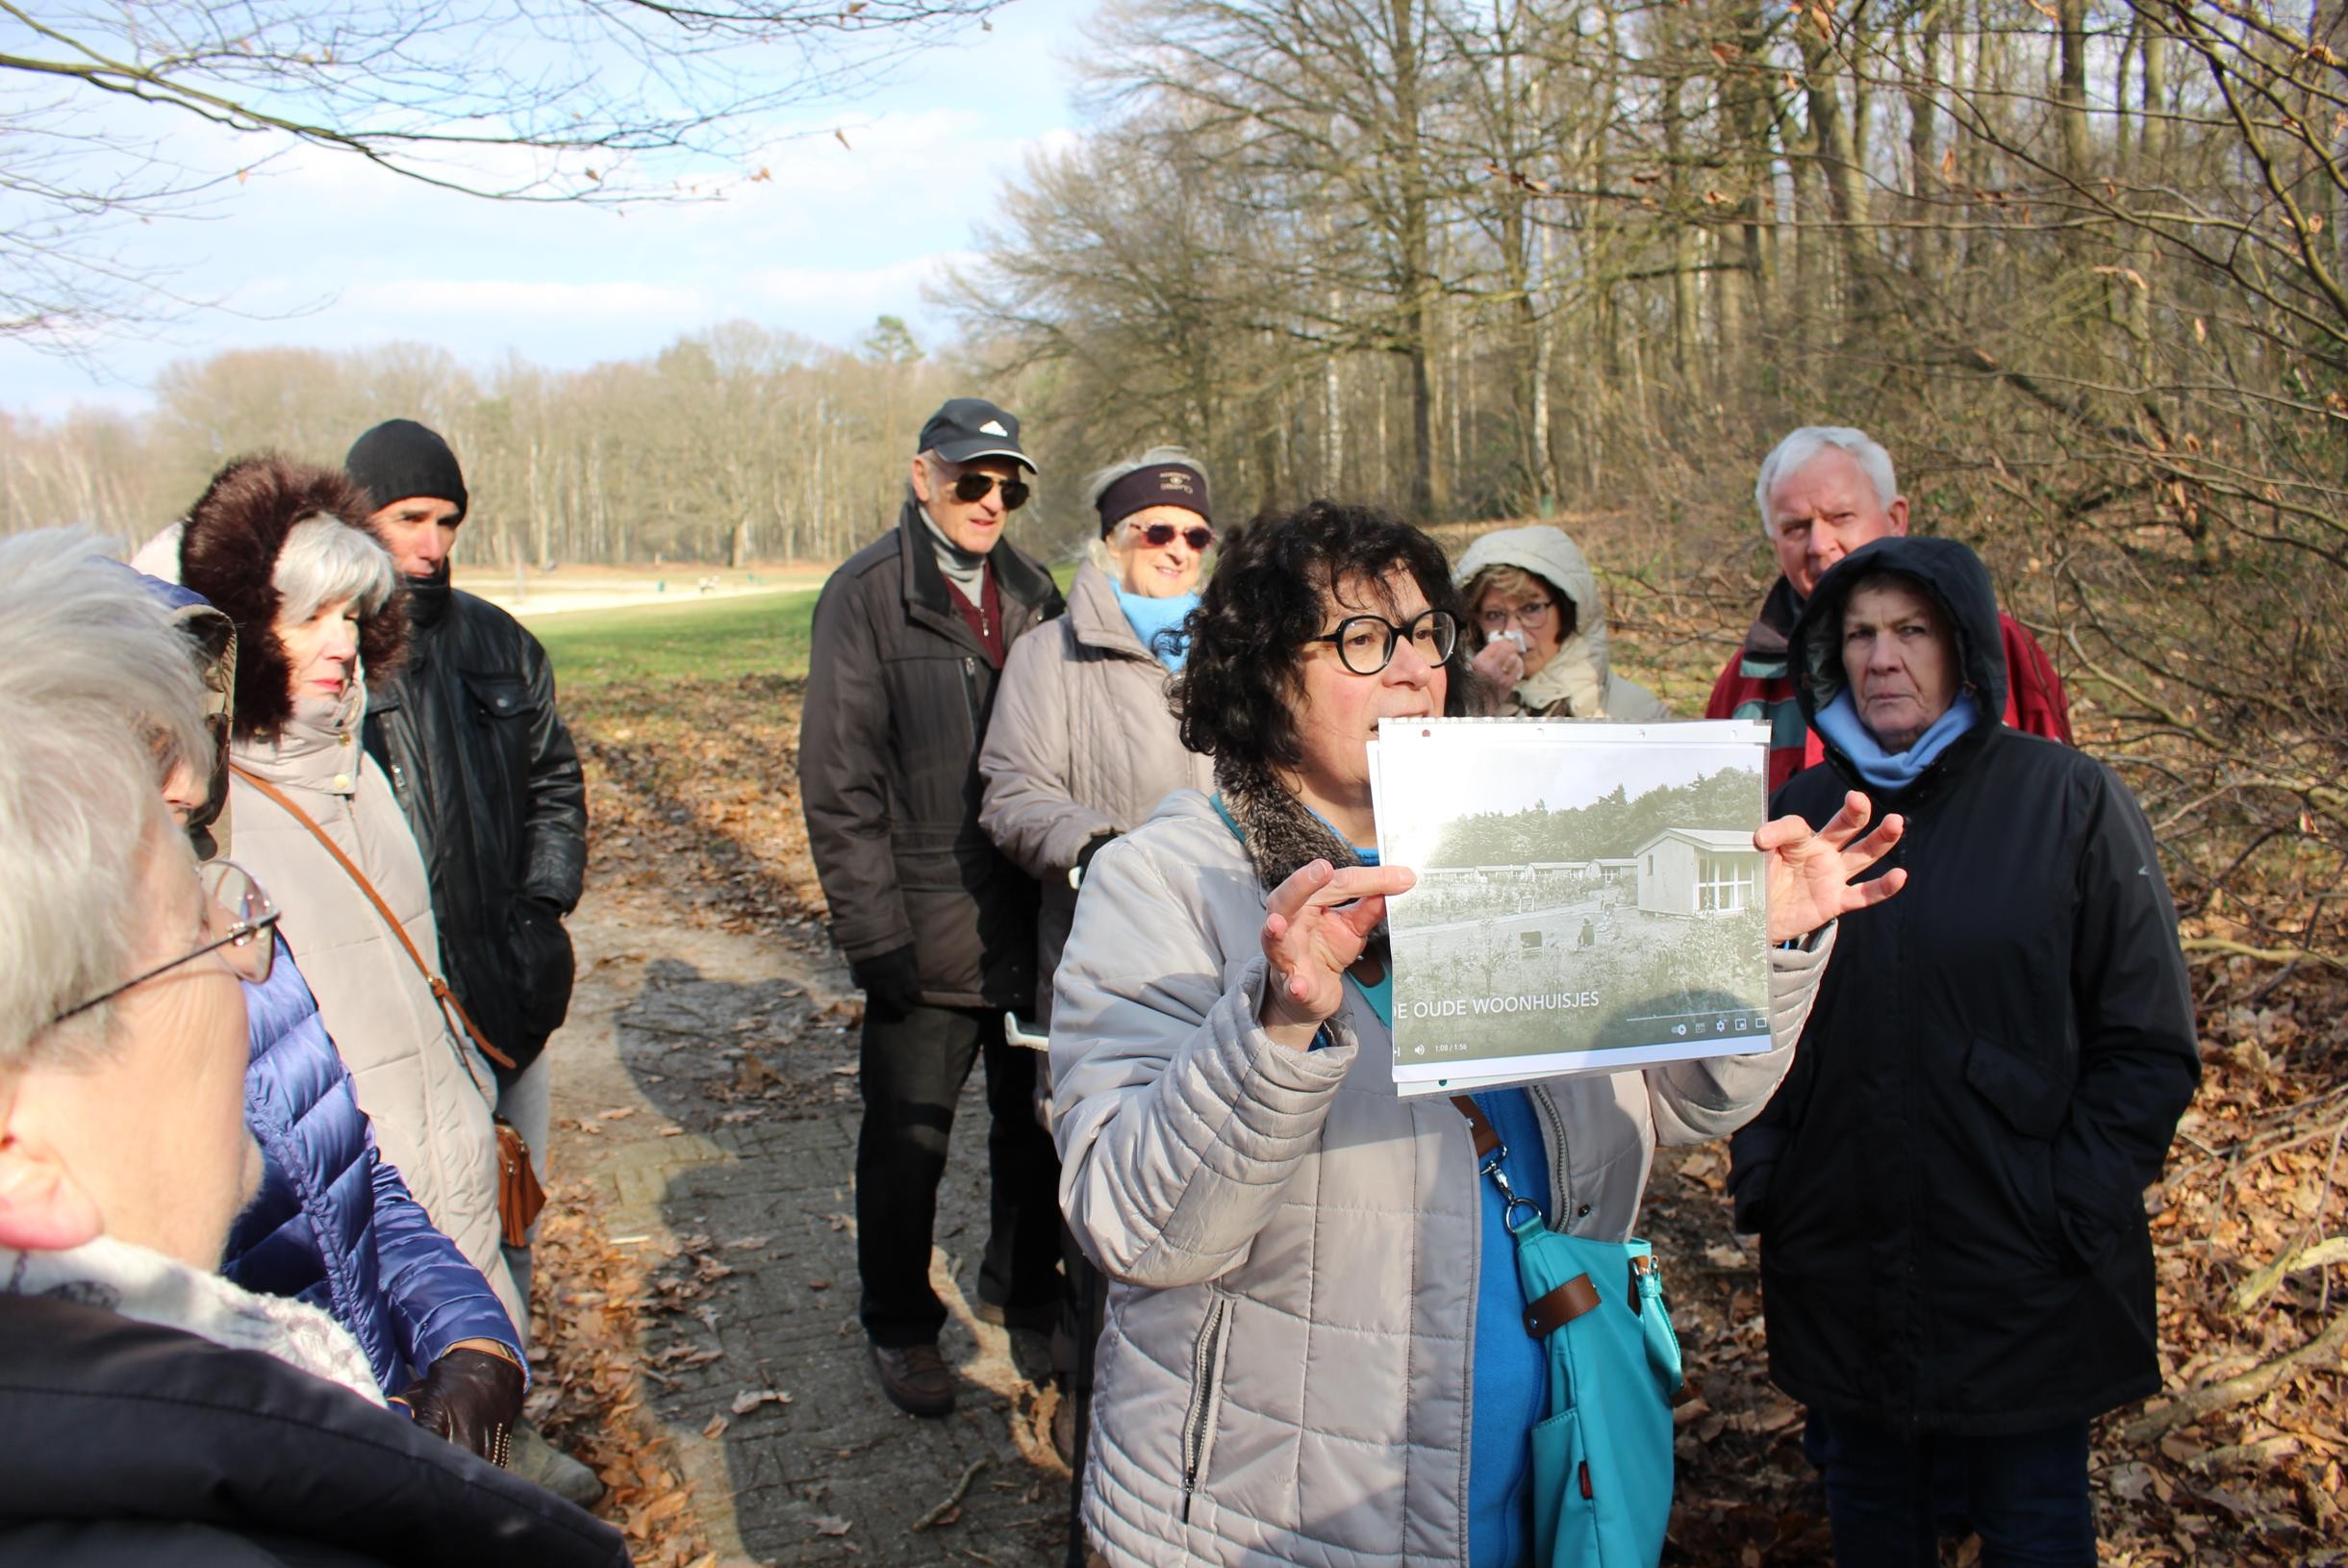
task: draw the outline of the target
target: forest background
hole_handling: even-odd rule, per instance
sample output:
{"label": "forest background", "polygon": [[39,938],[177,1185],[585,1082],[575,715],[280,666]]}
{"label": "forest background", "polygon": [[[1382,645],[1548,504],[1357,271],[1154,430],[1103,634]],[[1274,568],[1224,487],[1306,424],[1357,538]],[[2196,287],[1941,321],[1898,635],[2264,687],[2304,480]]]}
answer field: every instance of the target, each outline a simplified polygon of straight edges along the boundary
{"label": "forest background", "polygon": [[886,316],[855,346],[823,346],[739,320],[683,337],[654,357],[558,372],[518,360],[477,370],[442,347],[233,352],[168,367],[150,412],[0,421],[0,528],[70,520],[139,538],[177,514],[222,460],[263,444],[329,460],[377,417],[421,417],[456,442],[476,495],[466,554],[523,568],[582,561],[836,561],[886,527],[900,491],[906,433],[941,395],[980,386],[1023,414],[1049,478],[1021,535],[1063,558],[1089,533],[1075,474],[1152,442],[1182,442],[1209,462],[1224,517],[1315,493],[1383,499],[1430,523],[1567,515],[1600,545],[1621,616],[1654,633],[1651,662],[1717,666],[1770,572],[1748,495],[1757,457],[1793,423],[1858,423],[1894,452],[1920,528],[1973,542],[2070,681],[2087,736],[2124,766],[2163,837],[2181,897],[2229,952],[2338,973],[2348,891],[2348,19],[2342,0],[2301,11],[2258,0],[1115,0],[1089,25],[1087,134],[1032,160],[939,298],[960,336],[929,346]]}
{"label": "forest background", "polygon": [[[938,295],[956,336],[927,344],[887,316],[853,346],[820,345],[740,320],[684,336],[654,357],[573,370],[467,365],[441,346],[232,353],[172,367],[147,414],[0,420],[0,529],[72,521],[137,538],[177,515],[220,461],[264,443],[329,461],[376,417],[417,416],[453,439],[475,491],[467,554],[526,569],[585,561],[826,562],[871,540],[894,516],[911,429],[941,395],[980,388],[1022,413],[1048,477],[1023,542],[1066,559],[1090,532],[1075,475],[1147,443],[1183,442],[1210,464],[1224,519],[1315,493],[1383,500],[1457,537],[1495,518],[1558,518],[1595,549],[1622,632],[1617,650],[1692,713],[1774,571],[1750,499],[1755,465],[1794,423],[1857,423],[1895,453],[1919,529],[1973,543],[2066,679],[2083,744],[2120,769],[2156,824],[2194,960],[2215,1097],[2188,1122],[2161,1223],[2182,1269],[2171,1370],[2230,1423],[2173,1460],[2180,1479],[2232,1500],[2202,1510],[2294,1557],[2342,1538],[2337,1412],[2286,1427],[2264,1401],[2315,1365],[2337,1389],[2348,1048],[2348,11],[2340,0],[1118,0],[1092,23],[1088,128],[998,192],[996,222]],[[2199,1415],[2185,1410],[2136,1442],[2170,1442]]]}

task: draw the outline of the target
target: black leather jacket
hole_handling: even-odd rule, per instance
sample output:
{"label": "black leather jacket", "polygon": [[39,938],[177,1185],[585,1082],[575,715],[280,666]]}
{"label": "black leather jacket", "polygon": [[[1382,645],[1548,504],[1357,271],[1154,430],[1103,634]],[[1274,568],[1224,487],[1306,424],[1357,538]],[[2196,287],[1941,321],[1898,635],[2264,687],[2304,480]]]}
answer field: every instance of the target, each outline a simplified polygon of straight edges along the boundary
{"label": "black leather jacket", "polygon": [[410,581],[408,663],[389,685],[370,694],[365,731],[366,746],[387,772],[427,865],[445,976],[468,1013],[492,1044],[525,1069],[567,1014],[574,973],[570,941],[561,923],[580,898],[586,852],[586,792],[575,747],[557,712],[552,670],[539,642],[507,613],[477,597],[448,587],[444,577]]}
{"label": "black leather jacket", "polygon": [[56,1298],[0,1296],[0,1558],[61,1568],[256,1568],[272,1563],[316,1568],[624,1568],[628,1558],[613,1528],[392,1413],[262,1353],[229,1350],[177,1329],[134,1321],[94,1305]]}

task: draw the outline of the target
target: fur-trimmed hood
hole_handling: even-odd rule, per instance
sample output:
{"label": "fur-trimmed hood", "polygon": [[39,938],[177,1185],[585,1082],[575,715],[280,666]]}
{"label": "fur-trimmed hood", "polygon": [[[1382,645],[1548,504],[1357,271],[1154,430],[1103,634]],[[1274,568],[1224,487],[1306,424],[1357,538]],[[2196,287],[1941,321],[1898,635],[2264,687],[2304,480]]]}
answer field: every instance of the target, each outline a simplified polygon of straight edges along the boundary
{"label": "fur-trimmed hood", "polygon": [[[294,526],[314,517],[331,517],[365,534],[368,511],[365,495],[343,472],[265,453],[235,460],[216,473],[186,520],[180,546],[180,580],[228,616],[236,625],[238,651],[232,731],[237,738],[275,737],[292,716],[290,659],[273,627],[282,601],[272,580],[278,557]],[[406,634],[404,595],[395,591],[386,605],[362,620],[359,640],[362,678],[378,686],[397,670]]]}

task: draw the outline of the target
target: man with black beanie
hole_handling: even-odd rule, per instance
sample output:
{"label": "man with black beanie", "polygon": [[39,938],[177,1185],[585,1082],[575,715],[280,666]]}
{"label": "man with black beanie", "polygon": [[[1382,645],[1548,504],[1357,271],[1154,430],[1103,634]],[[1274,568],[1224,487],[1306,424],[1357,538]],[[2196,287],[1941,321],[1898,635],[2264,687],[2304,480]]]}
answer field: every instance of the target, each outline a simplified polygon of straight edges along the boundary
{"label": "man with black beanie", "polygon": [[959,1093],[974,1062],[984,1061],[989,1113],[990,1232],[977,1277],[977,1315],[997,1324],[1048,1332],[1059,1315],[1057,1154],[1032,1112],[1036,1053],[1007,1044],[1003,1016],[1033,997],[1036,885],[980,828],[977,759],[1008,646],[1066,606],[1048,572],[1001,538],[1009,516],[1026,501],[1033,464],[1020,446],[1018,418],[982,398],[951,398],[922,428],[896,526],[841,566],[825,585],[815,610],[798,765],[810,847],[829,907],[833,936],[867,996],[859,1072],[865,1111],[855,1167],[861,1320],[883,1392],[916,1416],[942,1417],[954,1407],[954,1382],[936,1343],[947,1312],[928,1281],[936,1201]]}
{"label": "man with black beanie", "polygon": [[[368,526],[406,578],[409,635],[406,664],[391,683],[370,693],[364,729],[365,746],[385,770],[423,854],[440,935],[442,970],[469,1017],[512,1066],[496,1065],[496,1115],[519,1129],[542,1182],[550,1129],[550,1067],[544,1045],[566,1016],[573,980],[573,953],[563,921],[580,898],[586,852],[585,785],[573,743],[557,712],[552,670],[540,643],[502,609],[450,586],[448,556],[469,502],[461,466],[442,436],[412,419],[391,419],[366,431],[350,448],[345,467],[374,507]],[[515,1466],[574,1500],[601,1491],[592,1473],[524,1433]],[[506,1249],[506,1260],[526,1304],[531,1285],[531,1253],[526,1247]]]}

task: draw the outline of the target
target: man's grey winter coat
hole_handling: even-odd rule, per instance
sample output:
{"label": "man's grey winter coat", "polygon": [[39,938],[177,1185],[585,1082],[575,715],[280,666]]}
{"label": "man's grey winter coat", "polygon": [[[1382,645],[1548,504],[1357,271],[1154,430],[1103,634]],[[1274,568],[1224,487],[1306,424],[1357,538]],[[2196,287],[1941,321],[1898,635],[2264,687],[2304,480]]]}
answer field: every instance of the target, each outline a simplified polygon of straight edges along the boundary
{"label": "man's grey winter coat", "polygon": [[[800,787],[811,849],[830,911],[833,941],[852,963],[913,945],[919,957],[922,1001],[932,1006],[1011,1008],[1029,1004],[1034,982],[1035,883],[1002,855],[979,824],[978,751],[994,703],[998,671],[949,598],[918,506],[908,499],[896,528],[845,563],[828,580],[815,611],[799,750]],[[1045,569],[1003,541],[987,557],[997,582],[1005,645],[1066,607]]]}

